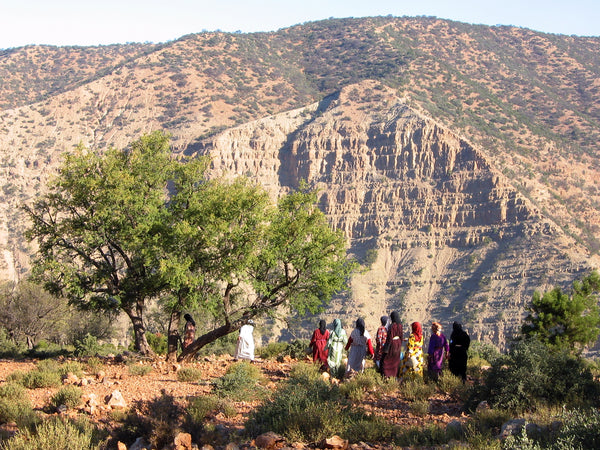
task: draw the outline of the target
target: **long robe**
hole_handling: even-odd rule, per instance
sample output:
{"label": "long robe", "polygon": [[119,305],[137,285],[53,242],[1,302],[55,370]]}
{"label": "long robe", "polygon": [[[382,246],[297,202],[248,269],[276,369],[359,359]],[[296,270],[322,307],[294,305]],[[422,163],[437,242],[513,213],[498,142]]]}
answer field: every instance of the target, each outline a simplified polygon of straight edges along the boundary
{"label": "long robe", "polygon": [[327,363],[331,373],[335,376],[342,365],[345,347],[348,341],[347,335],[344,329],[340,326],[334,329],[330,334],[327,345],[328,352]]}
{"label": "long robe", "polygon": [[188,346],[192,344],[195,338],[195,330],[196,328],[192,321],[186,321],[185,327],[184,330],[184,337],[182,345],[184,349],[188,347]]}
{"label": "long robe", "polygon": [[382,364],[382,372],[385,377],[399,377],[399,369],[402,350],[403,334],[403,328],[401,323],[392,323],[388,332],[386,343],[388,347],[388,351],[384,356]]}
{"label": "long robe", "polygon": [[[407,348],[401,363],[400,373],[403,380],[413,374],[422,375],[424,363],[423,356],[423,350],[422,350],[424,338],[421,334],[421,340],[417,341],[415,335],[411,334],[407,342]],[[416,366],[410,364],[409,361],[412,358],[418,362]]]}
{"label": "long robe", "polygon": [[466,376],[468,355],[468,350],[470,343],[470,336],[459,326],[455,326],[451,335],[449,347],[450,353],[448,366],[450,370],[454,375],[459,377],[464,381],[466,380]]}
{"label": "long robe", "polygon": [[254,360],[254,352],[255,348],[253,336],[253,331],[254,327],[249,324],[241,326],[240,330],[235,354],[235,358],[240,359]]}
{"label": "long robe", "polygon": [[428,363],[428,370],[433,379],[437,380],[437,379],[442,372],[443,363],[445,355],[449,352],[449,344],[444,334],[440,333],[440,335],[434,334],[430,337],[428,352],[429,356]]}
{"label": "long robe", "polygon": [[330,334],[328,329],[323,333],[317,328],[313,333],[310,343],[312,349],[313,357],[313,362],[321,361],[321,367],[326,370],[327,364],[328,354],[327,345]]}
{"label": "long robe", "polygon": [[372,355],[374,354],[370,334],[365,330],[362,336],[359,329],[355,328],[351,334],[347,346],[349,347],[347,372],[351,371],[362,372],[365,364],[364,359],[368,351]]}
{"label": "long robe", "polygon": [[383,325],[378,328],[376,338],[376,344],[375,353],[373,358],[378,368],[380,367],[380,364],[383,357],[384,356],[383,351],[386,342],[387,336],[388,331],[385,325]]}

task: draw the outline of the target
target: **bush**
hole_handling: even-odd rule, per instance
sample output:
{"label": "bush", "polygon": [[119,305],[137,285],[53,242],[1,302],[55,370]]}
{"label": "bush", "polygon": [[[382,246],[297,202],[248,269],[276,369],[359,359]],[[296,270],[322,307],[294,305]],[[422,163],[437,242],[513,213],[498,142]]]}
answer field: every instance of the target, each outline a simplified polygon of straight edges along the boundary
{"label": "bush", "polygon": [[0,423],[4,423],[14,421],[20,429],[32,426],[38,421],[38,417],[33,410],[28,398],[26,390],[21,384],[14,382],[8,382],[0,386]]}
{"label": "bush", "polygon": [[42,422],[33,430],[26,429],[12,438],[3,443],[3,449],[8,450],[45,450],[49,449],[58,450],[89,450],[99,448],[99,442],[100,438],[99,434],[95,428],[87,422],[74,422],[57,418],[51,418]]}
{"label": "bush", "polygon": [[28,372],[23,376],[22,383],[26,388],[31,389],[44,388],[57,387],[61,385],[61,376],[57,371],[41,370],[36,369]]}
{"label": "bush", "polygon": [[128,372],[130,375],[137,376],[144,376],[151,372],[153,370],[151,366],[142,364],[129,364],[128,367]]}
{"label": "bush", "polygon": [[202,373],[199,369],[191,367],[181,368],[177,373],[177,377],[178,381],[185,382],[196,382],[201,379]]}
{"label": "bush", "polygon": [[288,440],[315,443],[336,434],[353,442],[366,439],[366,433],[370,441],[390,442],[398,432],[397,428],[377,417],[368,414],[359,407],[352,405],[336,386],[324,381],[316,365],[300,363],[295,366],[289,378],[278,390],[272,399],[253,411],[245,427],[246,433],[253,436],[269,431],[281,434]]}
{"label": "bush", "polygon": [[414,375],[404,380],[400,387],[400,390],[405,398],[410,401],[426,401],[434,393],[436,388],[434,384],[426,384],[422,376]]}
{"label": "bush", "polygon": [[369,393],[377,394],[383,392],[391,392],[398,388],[398,382],[394,379],[384,379],[375,371],[377,370],[371,368],[357,374],[349,380],[340,385],[340,393],[346,397],[354,401],[360,401]]}
{"label": "bush", "polygon": [[227,397],[237,401],[241,401],[259,398],[264,392],[258,384],[262,379],[262,375],[258,367],[249,363],[244,361],[233,364],[229,367],[224,375],[213,382],[214,390],[219,397]]}
{"label": "bush", "polygon": [[588,410],[576,410],[565,412],[561,418],[563,421],[563,425],[558,433],[552,446],[553,449],[564,450],[579,448],[584,449],[600,448],[600,411],[596,409]]}
{"label": "bush", "polygon": [[95,375],[99,373],[104,367],[104,365],[101,359],[95,356],[91,356],[93,357],[88,358],[87,363],[88,370],[93,374]]}
{"label": "bush", "polygon": [[553,351],[536,339],[520,341],[513,346],[508,355],[496,359],[486,379],[484,392],[491,405],[519,412],[534,409],[537,403],[552,405],[568,404],[573,405],[585,405],[591,402],[598,404],[600,397],[600,384],[594,381],[590,370],[582,360],[562,351]]}
{"label": "bush", "polygon": [[96,337],[88,333],[84,338],[75,341],[74,345],[75,347],[74,354],[79,357],[94,356],[101,353],[102,347],[98,342]]}
{"label": "bush", "polygon": [[300,360],[305,358],[307,349],[309,345],[310,341],[301,339],[288,342],[276,342],[270,343],[266,346],[260,349],[260,356],[264,359],[276,359],[280,361],[286,356],[289,356],[290,358]]}
{"label": "bush", "polygon": [[15,342],[9,338],[5,330],[0,328],[0,357],[5,358],[14,358],[19,356],[25,351],[24,347],[20,346]]}
{"label": "bush", "polygon": [[75,386],[69,385],[62,388],[52,397],[50,401],[50,405],[55,409],[64,404],[66,407],[71,409],[76,407],[80,404],[81,400],[82,393],[81,389]]}
{"label": "bush", "polygon": [[469,347],[468,356],[469,354],[469,361],[478,359],[486,361],[488,364],[492,364],[497,358],[501,356],[500,352],[494,345],[477,341],[472,341]]}
{"label": "bush", "polygon": [[146,333],[148,343],[154,352],[159,355],[166,355],[167,351],[167,336],[161,333]]}

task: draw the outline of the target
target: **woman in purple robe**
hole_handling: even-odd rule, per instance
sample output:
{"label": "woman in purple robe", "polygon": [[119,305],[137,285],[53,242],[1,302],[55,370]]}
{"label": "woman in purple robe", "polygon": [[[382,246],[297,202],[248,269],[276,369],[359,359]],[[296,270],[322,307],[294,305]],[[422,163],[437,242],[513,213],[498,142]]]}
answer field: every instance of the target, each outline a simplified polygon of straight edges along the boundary
{"label": "woman in purple robe", "polygon": [[430,377],[435,381],[437,381],[442,372],[443,363],[449,352],[449,344],[446,338],[442,332],[442,328],[440,324],[434,321],[431,328],[433,334],[430,338],[428,350],[428,372]]}

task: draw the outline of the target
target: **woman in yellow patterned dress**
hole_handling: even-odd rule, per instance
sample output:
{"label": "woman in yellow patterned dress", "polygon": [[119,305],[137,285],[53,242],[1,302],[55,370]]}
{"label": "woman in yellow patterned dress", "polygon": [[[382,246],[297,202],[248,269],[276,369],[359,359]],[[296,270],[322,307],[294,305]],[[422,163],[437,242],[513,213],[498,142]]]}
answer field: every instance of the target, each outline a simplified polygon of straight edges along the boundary
{"label": "woman in yellow patterned dress", "polygon": [[418,322],[414,322],[410,325],[412,330],[407,343],[407,348],[402,359],[400,372],[401,380],[404,380],[412,374],[416,374],[422,376],[424,363],[423,360],[423,336],[421,324]]}

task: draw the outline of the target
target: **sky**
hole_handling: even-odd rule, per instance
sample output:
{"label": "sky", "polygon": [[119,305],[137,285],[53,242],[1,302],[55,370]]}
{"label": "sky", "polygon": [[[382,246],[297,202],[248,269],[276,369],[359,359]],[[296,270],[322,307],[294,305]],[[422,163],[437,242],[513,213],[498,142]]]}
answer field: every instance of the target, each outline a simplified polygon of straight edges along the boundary
{"label": "sky", "polygon": [[206,31],[246,32],[273,31],[301,23],[331,18],[382,16],[431,16],[474,24],[518,26],[548,33],[585,36],[600,36],[600,0],[353,0],[91,0],[0,0],[0,50],[34,44],[91,46],[140,42],[160,43],[174,40],[184,35]]}

